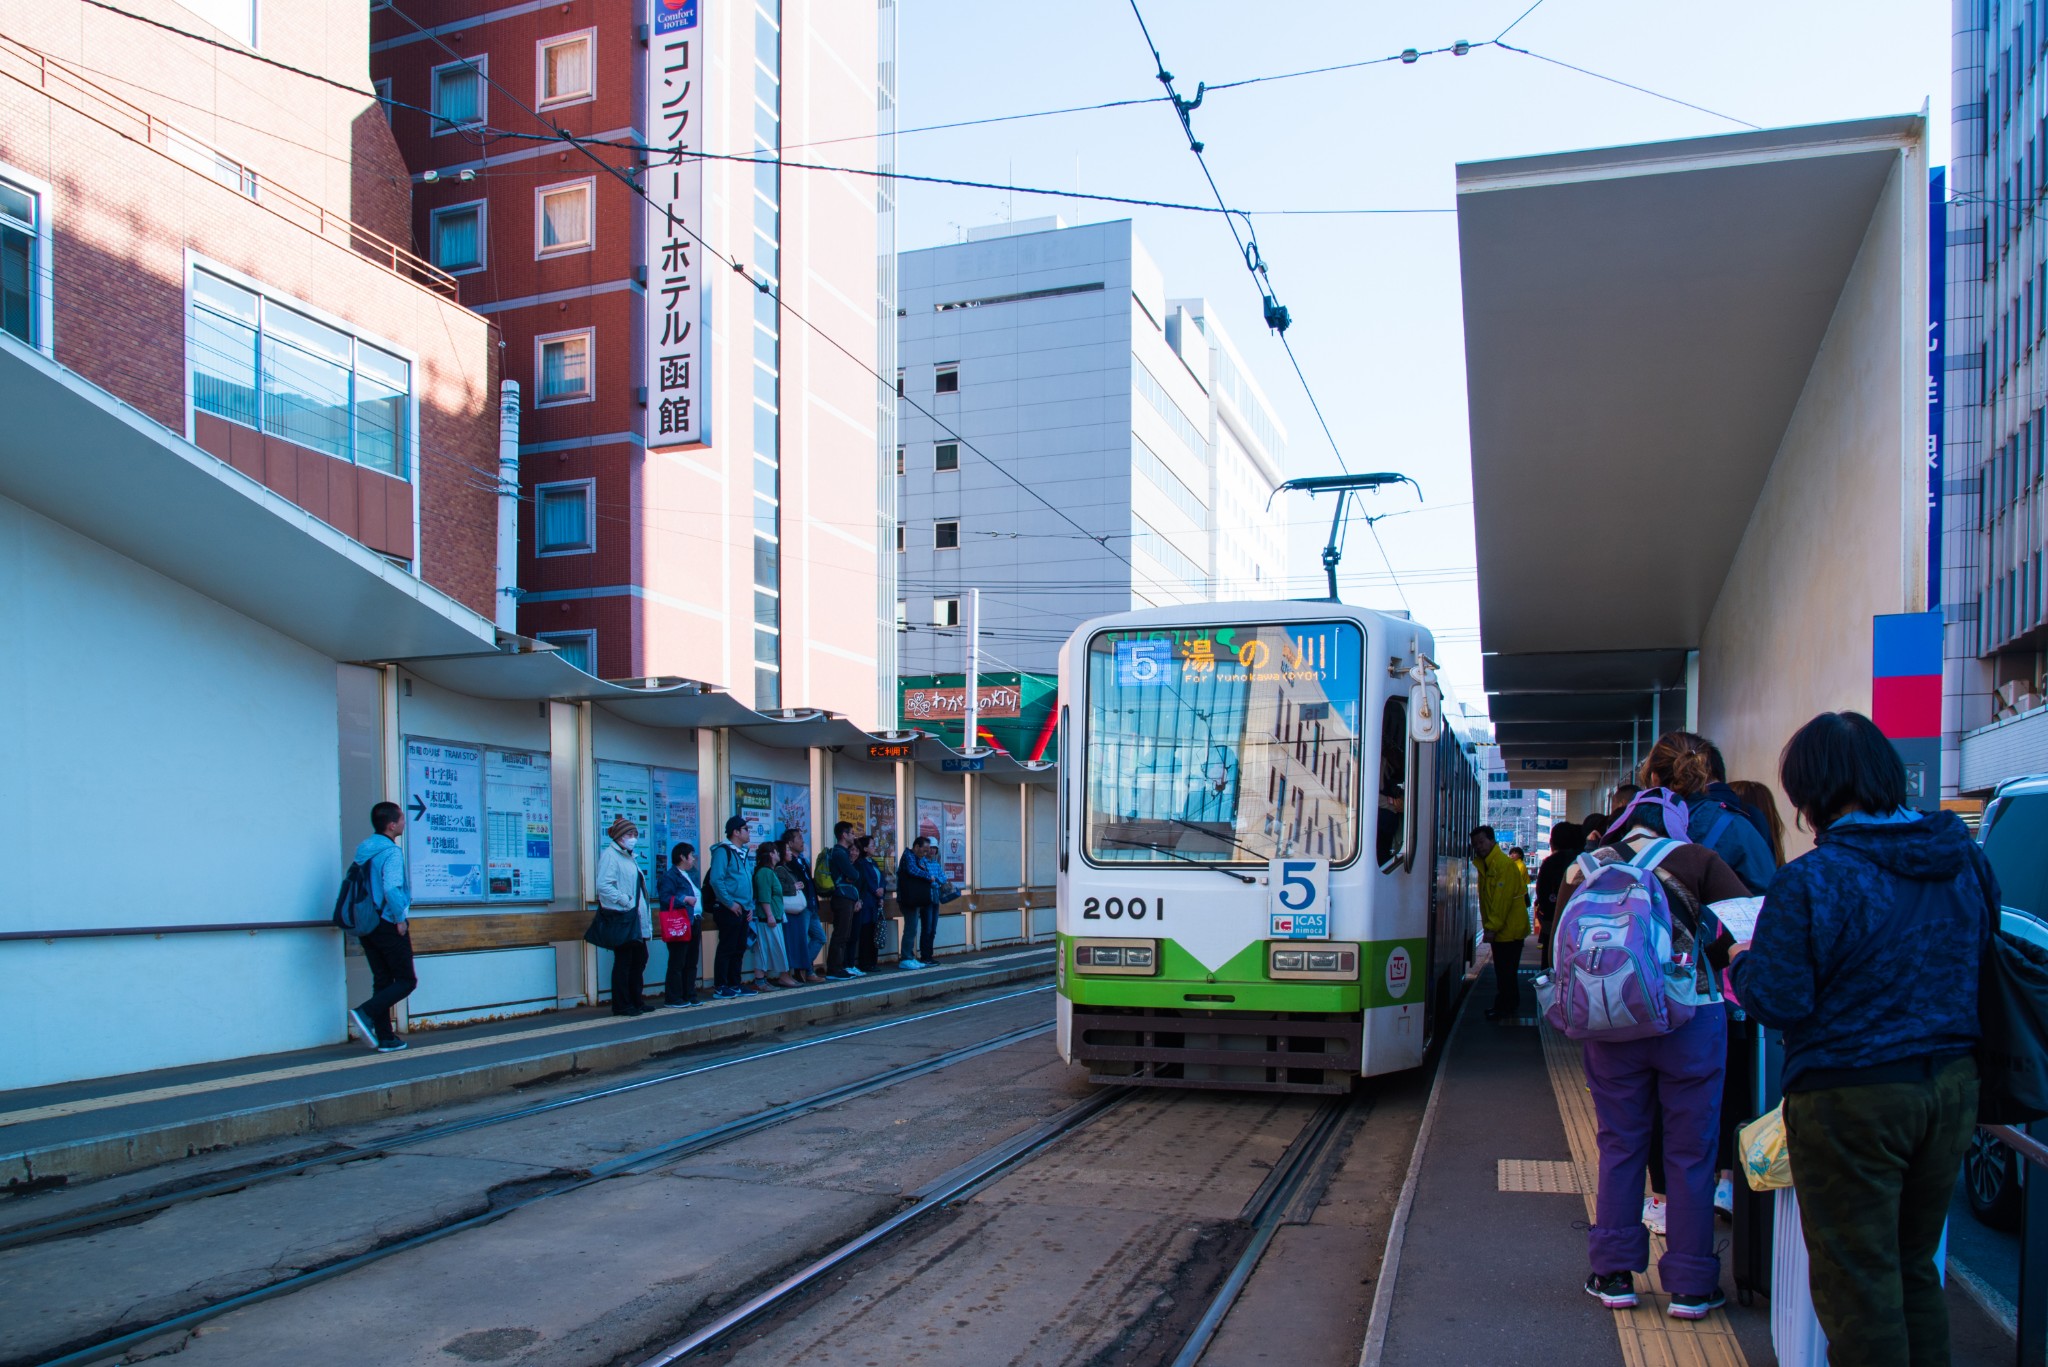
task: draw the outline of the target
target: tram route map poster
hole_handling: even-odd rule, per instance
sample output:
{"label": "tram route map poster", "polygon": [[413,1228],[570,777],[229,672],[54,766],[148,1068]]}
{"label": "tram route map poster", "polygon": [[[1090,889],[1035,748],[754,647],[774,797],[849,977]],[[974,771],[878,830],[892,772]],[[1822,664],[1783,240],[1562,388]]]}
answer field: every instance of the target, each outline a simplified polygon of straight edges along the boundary
{"label": "tram route map poster", "polygon": [[964,887],[966,878],[966,839],[964,803],[919,798],[916,805],[918,835],[932,839],[938,849],[941,862],[948,877],[958,886]]}
{"label": "tram route map poster", "polygon": [[667,867],[669,853],[677,843],[698,844],[700,837],[698,787],[698,775],[694,772],[654,767],[651,772],[652,823],[647,842],[652,845],[653,862],[657,870]]}
{"label": "tram route map poster", "polygon": [[776,832],[771,830],[773,798],[773,785],[766,782],[736,779],[733,783],[733,813],[748,823],[750,846],[759,844],[762,840],[772,838]]}
{"label": "tram route map poster", "polygon": [[543,753],[489,750],[485,751],[485,802],[488,899],[495,901],[546,902],[552,899],[551,785],[548,756]]}
{"label": "tram route map poster", "polygon": [[408,739],[406,743],[408,835],[405,841],[411,895],[420,902],[477,901],[485,898],[485,879],[482,750],[477,747]]}
{"label": "tram route map poster", "polygon": [[633,857],[652,890],[655,876],[654,857],[657,842],[651,838],[653,799],[651,775],[647,766],[600,760],[596,764],[597,793],[596,848],[601,850],[614,820],[622,816],[633,822],[642,835]]}

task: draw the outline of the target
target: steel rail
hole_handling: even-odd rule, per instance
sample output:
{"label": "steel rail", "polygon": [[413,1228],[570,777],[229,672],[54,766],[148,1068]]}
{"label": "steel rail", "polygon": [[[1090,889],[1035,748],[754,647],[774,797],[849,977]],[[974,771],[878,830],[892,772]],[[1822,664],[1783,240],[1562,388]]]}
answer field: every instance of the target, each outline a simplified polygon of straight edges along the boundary
{"label": "steel rail", "polygon": [[593,1167],[576,1180],[419,1233],[406,1238],[67,1352],[39,1363],[37,1367],[79,1367],[121,1353],[157,1337],[189,1328],[212,1318],[325,1281],[393,1256],[494,1222],[518,1210],[667,1162],[675,1161],[802,1116],[1010,1046],[1053,1030],[1050,1023],[1018,1028],[995,1037],[684,1136]]}
{"label": "steel rail", "polygon": [[323,1152],[304,1159],[154,1196],[94,1209],[47,1222],[0,1231],[0,1250],[36,1243],[237,1190],[321,1166],[351,1163],[381,1156],[391,1151],[577,1106],[745,1064],[768,1059],[1051,990],[1050,986],[1040,986],[897,1018],[810,1039],[746,1052],[734,1057],[596,1089],[487,1116],[430,1127],[364,1147]]}
{"label": "steel rail", "polygon": [[912,1203],[886,1220],[809,1263],[740,1306],[640,1363],[638,1367],[666,1367],[715,1343],[773,1309],[842,1264],[928,1214],[975,1191],[1017,1163],[1028,1159],[1132,1096],[1135,1088],[1116,1088],[1100,1091],[1047,1121],[995,1147],[912,1193]]}
{"label": "steel rail", "polygon": [[1335,1097],[1320,1105],[1247,1204],[1240,1218],[1251,1222],[1254,1234],[1173,1360],[1172,1367],[1196,1367],[1244,1289],[1279,1229],[1293,1218],[1295,1204],[1320,1169],[1352,1108],[1350,1097]]}

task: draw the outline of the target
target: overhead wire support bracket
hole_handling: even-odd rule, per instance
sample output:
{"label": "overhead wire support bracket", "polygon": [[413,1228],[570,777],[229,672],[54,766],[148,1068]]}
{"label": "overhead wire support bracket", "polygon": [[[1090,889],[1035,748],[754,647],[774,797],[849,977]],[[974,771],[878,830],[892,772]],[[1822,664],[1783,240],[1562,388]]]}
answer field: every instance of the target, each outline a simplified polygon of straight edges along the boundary
{"label": "overhead wire support bracket", "polygon": [[1406,484],[1415,489],[1418,499],[1422,499],[1421,486],[1411,477],[1398,472],[1369,472],[1363,473],[1305,477],[1287,480],[1275,488],[1274,495],[1284,491],[1306,492],[1312,496],[1333,491],[1337,496],[1329,540],[1321,554],[1321,561],[1327,577],[1328,596],[1331,603],[1340,601],[1336,572],[1342,556],[1345,517],[1353,494],[1362,491],[1373,491],[1390,484]]}

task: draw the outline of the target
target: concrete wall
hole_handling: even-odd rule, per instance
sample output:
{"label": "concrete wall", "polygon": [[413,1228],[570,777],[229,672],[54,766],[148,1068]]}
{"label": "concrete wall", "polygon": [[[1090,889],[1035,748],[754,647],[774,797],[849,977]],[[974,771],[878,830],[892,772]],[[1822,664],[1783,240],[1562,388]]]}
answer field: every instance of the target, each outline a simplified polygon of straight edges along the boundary
{"label": "concrete wall", "polygon": [[[1922,480],[1926,232],[1924,152],[1904,153],[1882,196],[1701,642],[1701,730],[1723,748],[1731,776],[1776,784],[1778,755],[1793,730],[1823,710],[1871,709],[1872,616],[1924,607],[1925,500],[1906,494]],[[1805,834],[1788,829],[1788,844],[1801,851],[1810,844]]]}
{"label": "concrete wall", "polygon": [[[332,907],[339,808],[335,663],[8,500],[0,502],[0,686],[15,721],[0,730],[0,815],[11,849],[0,898],[9,931],[324,920]],[[0,942],[1,1089],[308,1047],[341,1038],[344,975],[338,935],[325,929]]]}

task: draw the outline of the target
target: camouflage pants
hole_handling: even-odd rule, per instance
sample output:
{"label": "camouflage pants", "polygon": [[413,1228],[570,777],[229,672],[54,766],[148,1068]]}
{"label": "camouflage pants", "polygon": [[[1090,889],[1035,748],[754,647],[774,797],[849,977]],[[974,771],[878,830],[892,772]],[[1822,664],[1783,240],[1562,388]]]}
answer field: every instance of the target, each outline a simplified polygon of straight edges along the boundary
{"label": "camouflage pants", "polygon": [[1829,1341],[1830,1367],[1949,1367],[1949,1330],[1944,1294],[1934,1262],[1963,1158],[1975,1124],[1978,1084],[1974,1061],[1961,1058],[1923,1080],[1788,1093],[1783,1108],[1789,1155],[1810,1262],[1810,1284],[1815,1310]]}

